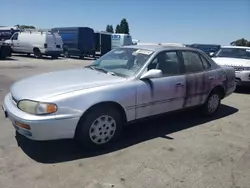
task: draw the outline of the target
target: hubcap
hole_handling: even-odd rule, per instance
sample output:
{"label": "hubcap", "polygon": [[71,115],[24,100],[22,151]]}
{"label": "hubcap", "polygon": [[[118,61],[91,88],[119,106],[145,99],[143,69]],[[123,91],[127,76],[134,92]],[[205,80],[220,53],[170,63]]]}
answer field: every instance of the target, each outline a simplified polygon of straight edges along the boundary
{"label": "hubcap", "polygon": [[211,114],[212,113],[217,109],[219,104],[219,100],[220,100],[218,95],[215,94],[211,96],[208,102],[208,110]]}
{"label": "hubcap", "polygon": [[107,115],[103,115],[94,120],[90,127],[89,131],[89,135],[92,141],[96,144],[103,144],[111,140],[114,135],[114,134],[116,130],[116,124],[115,119]]}

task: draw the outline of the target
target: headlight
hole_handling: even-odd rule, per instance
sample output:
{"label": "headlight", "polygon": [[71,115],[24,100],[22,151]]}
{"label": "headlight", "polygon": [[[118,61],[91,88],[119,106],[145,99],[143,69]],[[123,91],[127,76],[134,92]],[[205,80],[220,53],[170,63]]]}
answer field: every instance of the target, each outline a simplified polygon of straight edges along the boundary
{"label": "headlight", "polygon": [[20,100],[17,105],[19,109],[30,114],[41,115],[45,114],[49,114],[53,113],[57,111],[57,106],[55,104],[49,103],[40,102],[28,100]]}

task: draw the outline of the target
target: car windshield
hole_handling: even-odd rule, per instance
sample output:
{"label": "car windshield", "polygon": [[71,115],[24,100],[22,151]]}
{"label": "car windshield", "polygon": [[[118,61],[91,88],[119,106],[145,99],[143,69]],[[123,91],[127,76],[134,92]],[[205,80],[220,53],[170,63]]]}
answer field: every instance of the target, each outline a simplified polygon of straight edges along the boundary
{"label": "car windshield", "polygon": [[153,51],[149,50],[140,49],[132,48],[116,48],[98,59],[91,65],[89,67],[98,71],[103,71],[101,72],[109,73],[113,75],[125,77],[130,77],[136,74],[143,66],[147,61],[149,58],[153,53]]}
{"label": "car windshield", "polygon": [[250,47],[249,49],[243,48],[221,48],[217,54],[216,53],[216,57],[221,57],[236,58],[246,59],[250,59]]}

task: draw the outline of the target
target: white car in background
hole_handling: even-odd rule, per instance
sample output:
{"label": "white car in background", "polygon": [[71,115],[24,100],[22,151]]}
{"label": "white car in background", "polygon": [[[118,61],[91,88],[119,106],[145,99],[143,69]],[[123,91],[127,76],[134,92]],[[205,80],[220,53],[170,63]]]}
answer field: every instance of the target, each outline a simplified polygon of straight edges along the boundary
{"label": "white car in background", "polygon": [[234,67],[236,76],[237,86],[250,86],[250,47],[234,46],[222,46],[220,50],[215,54],[214,54],[212,59],[218,64],[224,66],[229,66]]}
{"label": "white car in background", "polygon": [[40,58],[44,55],[49,56],[50,56],[54,59],[58,58],[63,52],[63,42],[61,36],[57,33],[53,33],[49,31],[40,31],[32,30],[28,31],[29,30],[25,31],[19,32],[14,33],[10,39],[11,40],[8,40],[4,41],[12,46],[12,51],[15,53],[23,53],[29,55],[33,53],[35,57]]}

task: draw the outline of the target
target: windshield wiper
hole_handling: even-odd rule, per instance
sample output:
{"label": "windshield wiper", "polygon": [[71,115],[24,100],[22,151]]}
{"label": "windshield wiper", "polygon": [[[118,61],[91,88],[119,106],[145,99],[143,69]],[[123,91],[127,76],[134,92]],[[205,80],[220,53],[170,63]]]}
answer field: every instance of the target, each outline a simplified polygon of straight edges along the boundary
{"label": "windshield wiper", "polygon": [[85,68],[89,68],[93,70],[97,70],[102,72],[107,73],[108,71],[101,67],[93,65],[88,65],[90,66],[85,66]]}

